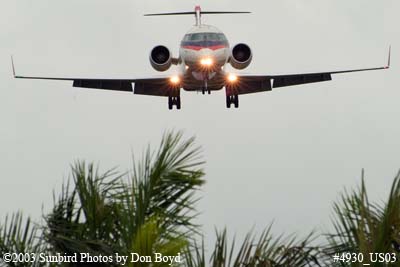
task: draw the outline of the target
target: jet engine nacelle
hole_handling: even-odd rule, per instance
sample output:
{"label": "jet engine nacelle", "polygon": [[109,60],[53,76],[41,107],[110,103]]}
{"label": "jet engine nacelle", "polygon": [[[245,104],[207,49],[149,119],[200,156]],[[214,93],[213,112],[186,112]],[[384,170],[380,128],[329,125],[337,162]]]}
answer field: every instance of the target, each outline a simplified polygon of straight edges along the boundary
{"label": "jet engine nacelle", "polygon": [[242,69],[246,68],[251,63],[252,59],[252,52],[250,48],[247,44],[241,43],[236,45],[232,48],[230,62],[233,68],[241,70]]}
{"label": "jet engine nacelle", "polygon": [[158,71],[165,71],[169,69],[172,63],[172,58],[170,50],[167,47],[160,45],[155,47],[151,50],[150,57],[150,62],[153,68]]}

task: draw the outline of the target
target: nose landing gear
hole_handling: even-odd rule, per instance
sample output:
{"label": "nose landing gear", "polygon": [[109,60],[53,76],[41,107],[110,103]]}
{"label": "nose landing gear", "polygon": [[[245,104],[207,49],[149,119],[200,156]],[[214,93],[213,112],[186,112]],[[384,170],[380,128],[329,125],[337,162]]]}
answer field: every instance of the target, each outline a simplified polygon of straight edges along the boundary
{"label": "nose landing gear", "polygon": [[208,86],[208,77],[205,77],[204,83],[204,87],[202,89],[202,94],[204,95],[206,92],[207,90],[208,94],[211,94],[211,91]]}

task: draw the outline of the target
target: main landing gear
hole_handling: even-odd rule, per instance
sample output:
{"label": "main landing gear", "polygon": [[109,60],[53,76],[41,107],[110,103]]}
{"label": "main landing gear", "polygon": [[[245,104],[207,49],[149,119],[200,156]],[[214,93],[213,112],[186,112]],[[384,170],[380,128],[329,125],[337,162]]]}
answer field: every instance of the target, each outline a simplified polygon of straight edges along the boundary
{"label": "main landing gear", "polygon": [[202,88],[202,92],[203,96],[207,91],[209,95],[210,93],[211,95],[211,90],[206,88]]}
{"label": "main landing gear", "polygon": [[230,108],[232,103],[233,105],[234,103],[234,107],[237,108],[239,107],[239,96],[237,95],[227,95],[226,98],[226,104],[227,108]]}
{"label": "main landing gear", "polygon": [[174,96],[176,97],[170,96],[168,98],[168,106],[169,110],[172,110],[174,105],[175,105],[178,110],[181,109],[181,100],[180,96]]}

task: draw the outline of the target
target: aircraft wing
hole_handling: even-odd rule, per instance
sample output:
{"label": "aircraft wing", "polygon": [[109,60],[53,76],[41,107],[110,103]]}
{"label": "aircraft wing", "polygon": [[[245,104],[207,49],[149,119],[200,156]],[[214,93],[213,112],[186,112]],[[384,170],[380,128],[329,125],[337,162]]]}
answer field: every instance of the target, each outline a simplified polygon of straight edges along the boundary
{"label": "aircraft wing", "polygon": [[298,74],[276,75],[243,75],[237,74],[239,85],[236,93],[240,94],[257,93],[255,92],[269,91],[275,88],[312,83],[327,81],[332,80],[332,75],[339,74],[357,72],[389,69],[390,65],[390,48],[389,53],[388,62],[386,66],[382,67],[359,69],[326,72],[308,73]]}
{"label": "aircraft wing", "polygon": [[237,74],[239,84],[236,89],[238,94],[244,94],[261,92],[265,91],[269,91],[275,88],[313,83],[320,82],[328,81],[332,80],[332,75],[337,74],[355,72],[373,70],[378,70],[387,69],[387,67],[380,67],[382,68],[359,69],[355,70],[337,71],[331,72],[309,73],[298,74],[278,75],[245,75]]}
{"label": "aircraft wing", "polygon": [[[147,95],[156,96],[169,96],[169,90],[172,90],[169,85],[169,77],[146,78],[144,79],[103,79],[81,78],[68,78],[46,77],[28,76],[24,76],[16,75],[14,65],[13,63],[13,68],[14,78],[23,79],[49,80],[70,81],[73,83],[73,87],[108,90],[121,91],[132,92],[135,94]],[[134,86],[132,85],[134,82]]]}
{"label": "aircraft wing", "polygon": [[[131,92],[135,94],[158,96],[169,96],[169,90],[171,89],[169,85],[169,78],[159,78],[137,79],[97,79],[75,78],[62,78],[38,77],[18,76],[18,75],[14,78],[25,79],[54,80],[69,81],[73,81],[73,87],[78,87],[82,88],[95,89],[109,90]],[[134,86],[132,85],[134,82]]]}
{"label": "aircraft wing", "polygon": [[283,75],[274,75],[269,77],[273,79],[273,88],[277,88],[282,87],[296,85],[319,82],[328,81],[332,80],[332,75],[337,74],[366,71],[379,70],[387,69],[388,66],[384,67],[372,68],[363,69],[359,69],[339,71],[326,72],[314,73],[299,74]]}

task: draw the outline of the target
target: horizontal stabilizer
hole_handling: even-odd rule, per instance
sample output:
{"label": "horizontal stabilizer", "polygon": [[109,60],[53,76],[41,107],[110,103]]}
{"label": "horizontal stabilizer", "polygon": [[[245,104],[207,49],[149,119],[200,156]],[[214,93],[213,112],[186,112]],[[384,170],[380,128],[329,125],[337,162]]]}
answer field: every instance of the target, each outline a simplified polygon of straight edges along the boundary
{"label": "horizontal stabilizer", "polygon": [[[190,12],[181,12],[163,13],[146,14],[143,16],[163,16],[182,15],[196,15],[196,12],[192,11],[188,11]],[[240,11],[201,11],[201,14],[248,14],[252,12]]]}
{"label": "horizontal stabilizer", "polygon": [[202,11],[200,6],[195,6],[195,7],[194,11],[179,12],[163,13],[146,14],[143,16],[165,16],[184,15],[194,15],[196,19],[196,25],[201,25],[201,15],[204,14],[218,14],[216,15],[223,14],[247,14],[252,12],[240,11]]}

